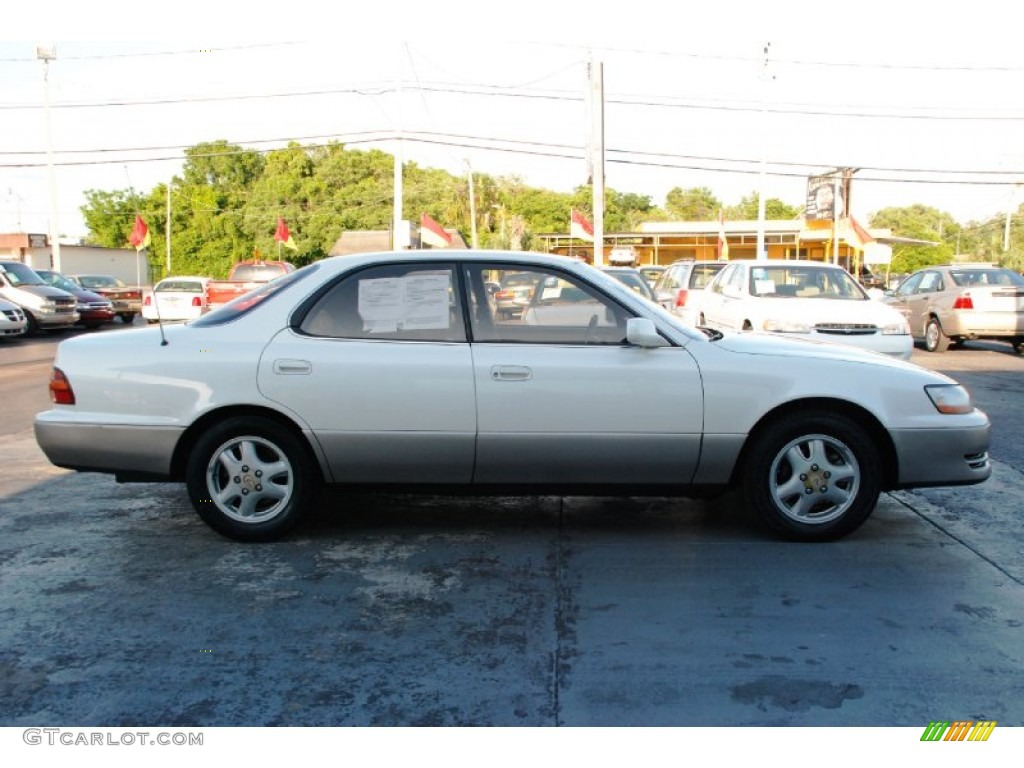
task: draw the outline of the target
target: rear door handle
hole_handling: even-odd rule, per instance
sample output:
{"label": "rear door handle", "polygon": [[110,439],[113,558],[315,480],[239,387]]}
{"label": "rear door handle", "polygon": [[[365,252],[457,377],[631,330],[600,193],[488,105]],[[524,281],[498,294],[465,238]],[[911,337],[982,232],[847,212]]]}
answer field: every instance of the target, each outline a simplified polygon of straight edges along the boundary
{"label": "rear door handle", "polygon": [[309,361],[296,359],[279,359],[274,361],[273,366],[274,373],[285,375],[309,375],[312,371],[312,366]]}
{"label": "rear door handle", "polygon": [[496,365],[491,368],[491,379],[497,381],[524,381],[532,378],[532,371],[528,366],[510,365]]}

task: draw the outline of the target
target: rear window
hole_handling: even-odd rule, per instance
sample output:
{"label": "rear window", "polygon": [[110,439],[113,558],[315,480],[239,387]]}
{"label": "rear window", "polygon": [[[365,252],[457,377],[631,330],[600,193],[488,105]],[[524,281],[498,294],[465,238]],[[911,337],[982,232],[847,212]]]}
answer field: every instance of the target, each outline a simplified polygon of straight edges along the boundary
{"label": "rear window", "polygon": [[971,269],[950,269],[951,277],[956,285],[961,287],[980,286],[1024,286],[1024,277],[1011,270],[1002,268],[982,269],[975,268]]}
{"label": "rear window", "polygon": [[284,289],[290,286],[316,271],[318,265],[315,263],[284,276],[271,281],[256,289],[191,322],[193,327],[215,326],[230,322],[251,311],[256,307],[270,300]]}
{"label": "rear window", "polygon": [[689,282],[690,288],[697,289],[703,289],[726,264],[727,262],[707,264],[695,264],[691,273]]}
{"label": "rear window", "polygon": [[264,282],[272,280],[287,273],[287,268],[280,265],[258,264],[251,265],[241,265],[237,267],[232,274],[232,281],[245,282]]}

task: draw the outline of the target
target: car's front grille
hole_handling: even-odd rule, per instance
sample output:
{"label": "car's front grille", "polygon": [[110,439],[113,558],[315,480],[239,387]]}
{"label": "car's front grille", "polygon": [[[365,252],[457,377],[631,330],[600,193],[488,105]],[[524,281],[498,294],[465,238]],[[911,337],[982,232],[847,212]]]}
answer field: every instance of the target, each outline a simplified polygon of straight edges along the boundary
{"label": "car's front grille", "polygon": [[24,317],[20,310],[3,310],[3,314],[10,320],[14,322],[20,322]]}
{"label": "car's front grille", "polygon": [[88,311],[110,309],[110,304],[107,302],[93,302],[91,303],[82,304],[80,308]]}
{"label": "car's front grille", "polygon": [[870,335],[875,334],[879,331],[876,325],[869,324],[821,323],[815,325],[814,328],[818,333],[836,335]]}

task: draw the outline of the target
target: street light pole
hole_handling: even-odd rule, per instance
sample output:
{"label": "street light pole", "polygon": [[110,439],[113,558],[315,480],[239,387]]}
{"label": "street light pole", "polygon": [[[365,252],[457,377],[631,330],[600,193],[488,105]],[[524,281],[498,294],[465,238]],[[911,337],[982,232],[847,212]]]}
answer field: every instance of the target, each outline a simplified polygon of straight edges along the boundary
{"label": "street light pole", "polygon": [[61,272],[59,233],[57,215],[57,197],[52,135],[49,88],[49,62],[56,59],[56,50],[54,46],[48,46],[38,45],[36,49],[37,58],[42,61],[43,69],[45,123],[46,127],[48,167],[50,194],[50,219],[49,234],[52,262],[51,267],[54,271]]}

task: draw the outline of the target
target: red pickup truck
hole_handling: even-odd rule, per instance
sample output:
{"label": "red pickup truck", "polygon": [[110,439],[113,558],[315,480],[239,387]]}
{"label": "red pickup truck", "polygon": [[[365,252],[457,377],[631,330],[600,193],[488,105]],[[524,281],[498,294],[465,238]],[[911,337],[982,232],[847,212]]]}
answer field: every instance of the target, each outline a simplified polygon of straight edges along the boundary
{"label": "red pickup truck", "polygon": [[236,263],[232,268],[227,280],[210,280],[207,290],[208,305],[211,309],[224,304],[276,278],[294,271],[296,266],[286,261],[247,260]]}

